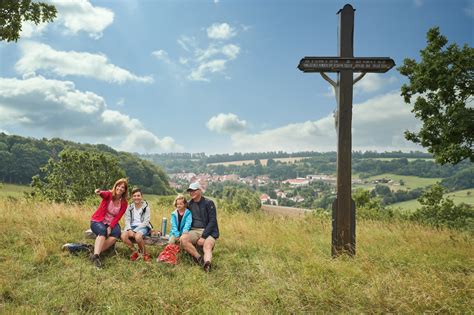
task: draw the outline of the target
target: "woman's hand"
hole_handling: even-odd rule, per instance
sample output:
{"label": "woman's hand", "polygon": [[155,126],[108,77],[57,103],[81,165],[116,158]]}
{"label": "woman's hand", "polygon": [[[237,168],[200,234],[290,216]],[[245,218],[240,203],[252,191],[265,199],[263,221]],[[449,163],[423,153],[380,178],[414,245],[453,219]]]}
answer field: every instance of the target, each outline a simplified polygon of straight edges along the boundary
{"label": "woman's hand", "polygon": [[111,234],[111,230],[112,230],[110,226],[108,226],[107,229],[107,237]]}
{"label": "woman's hand", "polygon": [[100,189],[95,189],[95,192],[94,190],[95,194],[99,195],[101,191]]}

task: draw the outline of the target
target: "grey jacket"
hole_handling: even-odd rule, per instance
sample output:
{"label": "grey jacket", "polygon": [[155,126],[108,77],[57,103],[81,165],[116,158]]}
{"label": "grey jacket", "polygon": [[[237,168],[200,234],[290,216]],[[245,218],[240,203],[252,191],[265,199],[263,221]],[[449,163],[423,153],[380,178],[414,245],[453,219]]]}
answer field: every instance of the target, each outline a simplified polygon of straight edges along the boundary
{"label": "grey jacket", "polygon": [[[141,208],[139,210],[141,224],[137,227],[147,227],[152,228],[152,226],[150,222],[150,208],[148,204],[145,200],[144,201],[143,199]],[[125,231],[130,230],[131,230],[131,222],[133,222],[134,208],[134,203],[131,203],[125,212]]]}

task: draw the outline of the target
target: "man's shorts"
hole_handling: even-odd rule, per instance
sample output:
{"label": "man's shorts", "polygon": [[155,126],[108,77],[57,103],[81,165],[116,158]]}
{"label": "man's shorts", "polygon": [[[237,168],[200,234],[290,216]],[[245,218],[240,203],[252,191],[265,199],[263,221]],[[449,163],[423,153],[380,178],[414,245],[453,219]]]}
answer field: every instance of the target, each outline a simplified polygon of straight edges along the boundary
{"label": "man's shorts", "polygon": [[[99,236],[107,236],[107,229],[109,225],[103,224],[105,223],[99,222],[91,221],[91,229],[93,233]],[[119,224],[117,223],[111,231],[110,236],[120,239],[121,232],[121,228]]]}
{"label": "man's shorts", "polygon": [[[190,240],[192,244],[196,245],[197,242],[201,237],[204,230],[203,228],[191,228],[189,232],[189,234]],[[215,238],[209,235],[206,239],[206,241],[211,240],[212,242],[213,248],[214,246],[216,241]]]}
{"label": "man's shorts", "polygon": [[143,227],[131,226],[132,231],[136,233],[140,233],[144,236],[149,236],[151,229],[148,227]]}

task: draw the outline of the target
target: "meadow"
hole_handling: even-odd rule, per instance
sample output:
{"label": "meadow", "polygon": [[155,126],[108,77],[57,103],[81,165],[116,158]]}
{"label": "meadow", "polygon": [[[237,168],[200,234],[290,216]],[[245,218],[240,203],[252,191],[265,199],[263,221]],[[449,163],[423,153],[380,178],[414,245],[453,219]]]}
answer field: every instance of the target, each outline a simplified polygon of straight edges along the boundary
{"label": "meadow", "polygon": [[[464,203],[474,206],[474,189],[464,189],[466,190],[461,190],[447,193],[443,194],[443,198],[448,198],[452,199],[455,204]],[[412,212],[417,209],[421,207],[421,204],[416,200],[410,200],[389,205],[390,208],[399,209],[406,212]]]}
{"label": "meadow", "polygon": [[[85,254],[73,255],[61,251],[61,245],[67,242],[85,241],[82,232],[88,228],[93,206],[69,205],[29,201],[2,193],[0,199],[0,313],[144,313],[300,313],[304,312],[375,313],[419,313],[423,312],[468,313],[474,309],[474,249],[471,235],[449,230],[439,230],[407,222],[359,221],[357,225],[357,254],[353,259],[346,256],[332,259],[330,247],[331,222],[328,217],[311,214],[298,217],[271,216],[258,211],[251,213],[227,213],[217,210],[221,235],[214,252],[213,270],[208,275],[192,263],[188,256],[181,254],[178,265],[172,266],[156,263],[132,262],[128,259],[130,252],[119,242],[115,253],[104,258],[104,268],[100,270],[94,268]],[[163,215],[169,216],[171,209],[161,198],[152,197],[152,222],[158,227]],[[150,247],[152,255],[156,257],[161,247]]]}
{"label": "meadow", "polygon": [[[371,182],[375,180],[384,178],[387,179],[391,179],[393,182],[390,184],[383,184],[390,187],[390,189],[395,191],[401,189],[405,190],[410,189],[422,188],[428,186],[432,185],[443,180],[440,178],[423,178],[415,176],[397,175],[395,174],[385,173],[378,175],[369,177],[364,179],[364,181]],[[361,185],[354,185],[354,187],[362,187],[366,189],[373,189],[376,185],[372,183]],[[404,181],[404,185],[400,185],[400,180]]]}

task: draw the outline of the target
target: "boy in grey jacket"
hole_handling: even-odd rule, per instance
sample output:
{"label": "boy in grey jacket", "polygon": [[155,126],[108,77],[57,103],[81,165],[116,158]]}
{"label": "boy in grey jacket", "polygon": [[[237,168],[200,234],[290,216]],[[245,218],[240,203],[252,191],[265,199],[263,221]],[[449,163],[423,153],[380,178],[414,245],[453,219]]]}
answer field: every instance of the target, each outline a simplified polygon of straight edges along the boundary
{"label": "boy in grey jacket", "polygon": [[[144,262],[151,262],[151,256],[146,251],[143,236],[149,236],[151,231],[150,216],[150,209],[147,202],[143,198],[143,194],[139,188],[134,188],[132,191],[132,195],[133,203],[130,204],[125,212],[125,230],[121,235],[122,240],[132,251],[130,258],[133,261],[137,260],[142,254]],[[135,240],[138,246],[138,250],[137,252],[132,240]]]}

